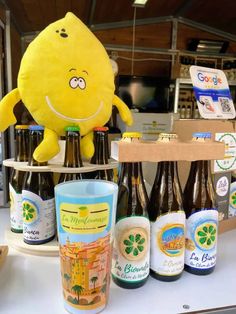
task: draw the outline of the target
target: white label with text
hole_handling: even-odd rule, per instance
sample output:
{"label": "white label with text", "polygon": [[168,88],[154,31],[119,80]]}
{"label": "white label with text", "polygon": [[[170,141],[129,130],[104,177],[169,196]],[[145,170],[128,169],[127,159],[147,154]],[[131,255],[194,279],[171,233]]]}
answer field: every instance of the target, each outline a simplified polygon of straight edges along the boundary
{"label": "white label with text", "polygon": [[22,210],[22,194],[16,193],[15,189],[13,188],[11,184],[9,184],[10,200],[10,213],[11,227],[16,230],[18,230],[22,232],[23,227]]}
{"label": "white label with text", "polygon": [[115,228],[115,237],[113,250],[112,269],[112,274],[117,278],[127,282],[135,282],[143,280],[148,277],[149,273],[150,244],[150,223],[148,219],[144,217],[140,216],[141,217],[136,216],[134,217],[129,217],[122,219],[116,223]]}
{"label": "white label with text", "polygon": [[218,211],[215,209],[204,209],[200,211],[193,214],[187,219],[186,224],[186,241],[185,260],[185,264],[193,268],[200,269],[206,269],[214,267],[216,263],[217,243],[218,219]]}
{"label": "white label with text", "polygon": [[36,242],[46,240],[54,236],[56,227],[55,210],[55,203],[54,198],[48,200],[44,200],[39,196],[29,191],[23,190],[22,193],[23,204],[22,202],[23,210],[23,231],[24,239],[29,241]]}
{"label": "white label with text", "polygon": [[158,217],[156,221],[151,223],[151,253],[150,266],[151,270],[160,275],[167,276],[172,276],[180,274],[183,270],[184,266],[184,258],[185,236],[185,214],[183,211],[179,211],[166,214]]}

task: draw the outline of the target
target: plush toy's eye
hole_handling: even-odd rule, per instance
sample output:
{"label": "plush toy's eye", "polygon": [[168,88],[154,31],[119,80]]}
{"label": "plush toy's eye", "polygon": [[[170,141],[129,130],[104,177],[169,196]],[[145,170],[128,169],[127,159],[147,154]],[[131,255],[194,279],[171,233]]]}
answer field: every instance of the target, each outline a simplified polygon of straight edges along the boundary
{"label": "plush toy's eye", "polygon": [[69,82],[70,87],[74,89],[77,88],[78,84],[78,78],[76,77],[72,77]]}
{"label": "plush toy's eye", "polygon": [[81,77],[79,77],[78,80],[78,85],[80,89],[85,89],[86,87],[86,81]]}

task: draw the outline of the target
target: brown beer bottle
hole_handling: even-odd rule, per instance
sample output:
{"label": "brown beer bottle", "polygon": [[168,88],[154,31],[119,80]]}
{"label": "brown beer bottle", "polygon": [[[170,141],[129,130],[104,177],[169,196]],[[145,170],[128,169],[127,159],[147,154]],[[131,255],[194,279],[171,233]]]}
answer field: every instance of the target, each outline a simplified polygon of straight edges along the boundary
{"label": "brown beer bottle", "polygon": [[[97,164],[101,165],[108,164],[109,162],[109,157],[108,136],[108,131],[109,131],[108,127],[97,127],[95,128],[94,129],[94,139],[95,151],[93,156],[91,159],[90,163],[93,164]],[[113,181],[113,170],[111,169],[103,169],[92,172],[90,175],[90,178],[98,179],[102,180]]]}
{"label": "brown beer bottle", "polygon": [[[214,270],[216,262],[217,244],[218,218],[218,213],[215,202],[215,192],[213,186],[210,167],[210,161],[204,160],[192,161],[189,175],[184,192],[184,207],[186,215],[186,238],[185,261],[185,270],[196,275],[203,275],[210,274]],[[211,133],[193,133],[193,140],[197,142],[207,142],[207,140],[211,138]]]}
{"label": "brown beer bottle", "polygon": [[[54,186],[51,172],[40,172],[40,167],[38,172],[29,171],[25,175],[22,194],[23,204],[23,234],[24,242],[35,245],[36,244],[42,244],[50,241],[54,238],[56,227],[54,193]],[[30,133],[29,166],[46,166],[47,162],[41,163],[33,159],[33,152],[43,139],[43,127],[38,125],[33,125],[29,127]]]}
{"label": "brown beer bottle", "polygon": [[[141,162],[125,162],[121,164],[121,172],[119,182],[117,209],[114,241],[112,265],[112,276],[113,280],[118,286],[129,289],[133,289],[143,286],[147,280],[149,275],[150,238],[150,224],[146,207],[148,202],[148,198],[143,178],[142,167]],[[142,134],[131,132],[123,134],[123,139],[129,139],[140,138]]]}
{"label": "brown beer bottle", "polygon": [[[184,268],[185,228],[185,214],[183,209],[182,194],[178,173],[177,162],[173,161],[158,162],[156,176],[152,189],[148,206],[148,212],[151,225],[151,244],[150,267],[150,275],[155,278],[164,281],[173,281],[179,279],[182,273]],[[177,139],[177,134],[161,134],[159,142],[169,142],[164,145],[171,145],[171,143]]]}
{"label": "brown beer bottle", "polygon": [[[11,230],[16,233],[23,233],[23,223],[22,200],[22,189],[25,172],[14,169],[12,169],[9,185],[10,199],[10,212],[11,226]],[[28,125],[16,125],[15,128],[15,161],[22,162],[28,161],[28,142],[29,136]]]}
{"label": "brown beer bottle", "polygon": [[[69,126],[65,128],[66,134],[66,143],[65,152],[64,167],[69,167],[74,168],[83,167],[83,165],[80,150],[80,128],[77,126]],[[58,183],[62,183],[67,181],[78,180],[82,179],[83,175],[80,173],[61,173]]]}

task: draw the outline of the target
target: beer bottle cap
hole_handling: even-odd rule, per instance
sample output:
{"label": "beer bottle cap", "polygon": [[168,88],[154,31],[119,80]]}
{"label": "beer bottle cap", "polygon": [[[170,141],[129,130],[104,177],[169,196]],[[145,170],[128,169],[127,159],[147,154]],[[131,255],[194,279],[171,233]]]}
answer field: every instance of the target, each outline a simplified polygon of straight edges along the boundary
{"label": "beer bottle cap", "polygon": [[192,134],[192,137],[195,138],[210,139],[211,139],[212,134],[210,133],[212,132],[196,132]]}
{"label": "beer bottle cap", "polygon": [[139,132],[124,132],[122,136],[122,138],[141,138],[142,136],[143,135]]}
{"label": "beer bottle cap", "polygon": [[16,124],[15,129],[28,129],[29,127],[29,125],[17,125]]}
{"label": "beer bottle cap", "polygon": [[169,141],[178,139],[178,135],[175,133],[160,133],[158,139],[158,141]]}
{"label": "beer bottle cap", "polygon": [[109,128],[104,126],[105,127],[96,127],[92,130],[97,131],[105,132],[109,130]]}
{"label": "beer bottle cap", "polygon": [[30,131],[43,131],[44,129],[44,127],[40,125],[30,125],[29,128]]}
{"label": "beer bottle cap", "polygon": [[79,126],[67,126],[66,128],[65,126],[65,131],[70,131],[68,132],[72,131],[71,132],[75,131],[80,132],[80,130]]}

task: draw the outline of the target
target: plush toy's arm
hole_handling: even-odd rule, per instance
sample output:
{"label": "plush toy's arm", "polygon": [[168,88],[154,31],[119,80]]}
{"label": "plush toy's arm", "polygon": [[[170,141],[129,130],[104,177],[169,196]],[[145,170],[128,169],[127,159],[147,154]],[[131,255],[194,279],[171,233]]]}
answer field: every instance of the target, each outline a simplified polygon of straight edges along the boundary
{"label": "plush toy's arm", "polygon": [[59,153],[60,149],[58,141],[58,137],[57,133],[47,128],[45,128],[44,132],[44,136],[43,140],[40,144],[35,150],[33,154],[33,158],[39,162],[44,162],[49,160]]}
{"label": "plush toy's arm", "polygon": [[81,154],[86,158],[91,158],[93,156],[94,152],[93,136],[93,132],[90,132],[81,139]]}
{"label": "plush toy's arm", "polygon": [[0,131],[2,131],[6,130],[9,126],[14,124],[16,123],[16,119],[14,115],[13,110],[14,107],[21,99],[18,89],[14,89],[5,96],[0,102]]}
{"label": "plush toy's arm", "polygon": [[118,110],[122,120],[129,126],[132,125],[133,121],[132,115],[129,109],[126,105],[118,96],[114,95],[113,101],[113,105],[115,105],[116,106]]}

